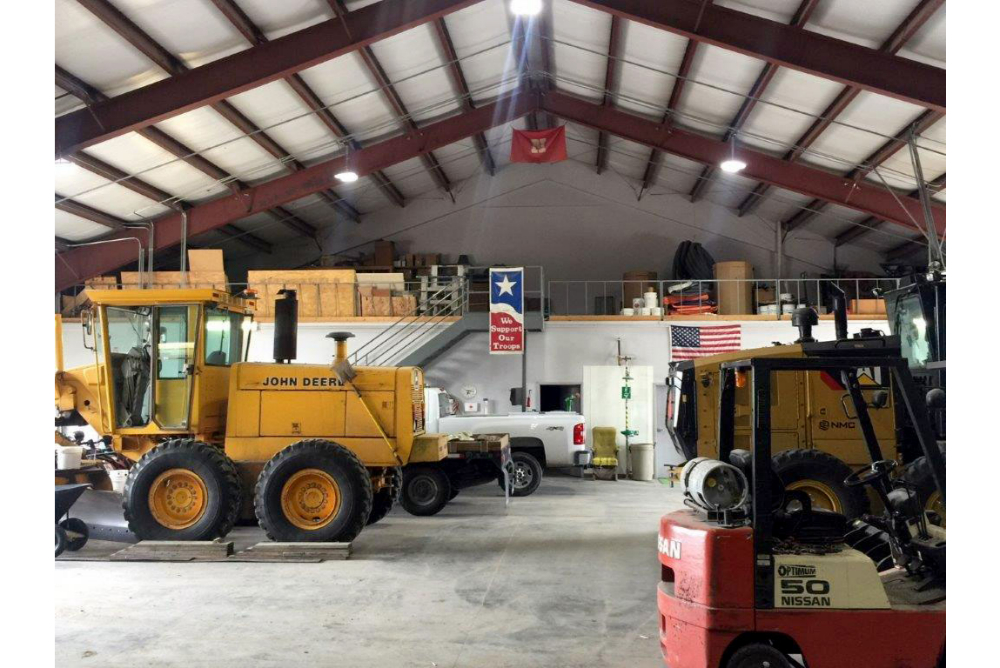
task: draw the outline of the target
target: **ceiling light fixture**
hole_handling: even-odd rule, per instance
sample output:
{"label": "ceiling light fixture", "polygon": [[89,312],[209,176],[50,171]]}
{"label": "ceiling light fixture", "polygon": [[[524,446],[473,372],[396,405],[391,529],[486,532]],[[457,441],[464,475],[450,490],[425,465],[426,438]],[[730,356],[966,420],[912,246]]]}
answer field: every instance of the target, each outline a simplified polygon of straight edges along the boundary
{"label": "ceiling light fixture", "polygon": [[732,174],[738,173],[746,168],[746,163],[737,159],[729,159],[720,163],[720,167],[724,172]]}
{"label": "ceiling light fixture", "polygon": [[722,161],[719,166],[725,172],[731,174],[735,174],[740,172],[746,168],[747,164],[742,160],[736,158],[735,151],[736,138],[734,134],[730,143],[731,150],[729,159]]}
{"label": "ceiling light fixture", "polygon": [[519,16],[524,16],[528,17],[538,15],[542,8],[542,0],[511,0],[510,4],[510,8],[513,14]]}
{"label": "ceiling light fixture", "polygon": [[359,175],[351,168],[350,151],[350,145],[345,142],[345,154],[343,167],[341,171],[335,174],[335,178],[344,183],[352,183],[358,181]]}

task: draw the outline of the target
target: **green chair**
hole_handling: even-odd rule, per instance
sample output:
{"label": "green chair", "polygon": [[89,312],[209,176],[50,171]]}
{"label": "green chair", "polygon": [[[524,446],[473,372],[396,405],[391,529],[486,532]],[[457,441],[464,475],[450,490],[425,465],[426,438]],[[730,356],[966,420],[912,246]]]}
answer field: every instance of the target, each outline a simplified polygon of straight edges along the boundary
{"label": "green chair", "polygon": [[618,481],[618,462],[616,438],[617,434],[614,427],[593,427],[592,432],[592,439],[594,454],[592,462],[593,478],[598,478]]}

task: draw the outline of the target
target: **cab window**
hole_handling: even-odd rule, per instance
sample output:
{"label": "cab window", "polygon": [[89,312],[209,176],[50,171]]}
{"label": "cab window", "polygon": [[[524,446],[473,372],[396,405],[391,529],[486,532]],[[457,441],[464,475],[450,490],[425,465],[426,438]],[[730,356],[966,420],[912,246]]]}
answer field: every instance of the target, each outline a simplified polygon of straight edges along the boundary
{"label": "cab window", "polygon": [[240,360],[243,346],[243,322],[247,317],[242,314],[211,307],[206,309],[204,361],[207,366],[228,366]]}

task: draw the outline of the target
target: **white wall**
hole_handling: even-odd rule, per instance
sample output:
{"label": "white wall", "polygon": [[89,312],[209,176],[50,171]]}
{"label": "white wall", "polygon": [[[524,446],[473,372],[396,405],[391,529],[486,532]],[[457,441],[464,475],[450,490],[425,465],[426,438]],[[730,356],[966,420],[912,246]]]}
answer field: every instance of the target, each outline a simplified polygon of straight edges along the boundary
{"label": "white wall", "polygon": [[[324,254],[346,253],[355,257],[362,251],[371,251],[370,242],[383,238],[396,241],[399,253],[443,253],[454,261],[459,254],[468,254],[477,265],[542,265],[549,279],[619,280],[627,270],[654,270],[666,278],[678,243],[687,239],[701,242],[717,261],[746,260],[753,264],[758,278],[774,278],[774,223],[752,216],[737,218],[731,210],[705,199],[693,205],[682,196],[649,196],[637,201],[632,185],[612,174],[597,175],[592,166],[569,160],[555,165],[505,167],[492,178],[474,179],[461,183],[455,204],[438,192],[409,201],[405,208],[390,207],[366,214],[361,224],[338,224],[322,242]],[[832,242],[805,227],[788,235],[782,278],[795,278],[804,272],[813,276],[831,269],[834,255]],[[290,267],[315,259],[320,253],[311,241],[282,247],[275,257],[233,258],[228,267],[231,277],[238,278],[251,263]],[[881,273],[876,252],[850,245],[839,250],[838,263],[851,269]]]}
{"label": "white wall", "polygon": [[[654,383],[664,383],[670,360],[670,322],[585,322],[547,322],[544,332],[529,332],[527,342],[527,373],[529,382],[548,384],[583,384],[583,366],[615,366],[619,338],[622,353],[633,358],[632,364],[652,367]],[[426,367],[427,384],[441,387],[459,396],[464,385],[477,387],[477,401],[488,397],[496,412],[510,412],[509,389],[521,385],[521,356],[487,354],[488,334],[475,333],[468,336]],[[350,342],[350,349],[355,350],[378,333],[385,325],[370,323],[304,323],[299,325],[298,363],[330,363],[334,352],[334,342],[325,335],[334,331],[351,331],[357,335]],[[747,321],[741,323],[743,348],[767,347],[774,342],[791,343],[798,334],[788,321]],[[64,356],[67,367],[93,363],[93,354],[83,348],[80,323],[65,323],[64,328]],[[273,323],[261,323],[251,340],[250,361],[268,361],[272,359]],[[850,320],[848,330],[853,334],[865,326],[888,332],[886,321]],[[813,331],[818,340],[831,340],[834,336],[833,321],[822,321]],[[718,321],[675,323],[683,326],[718,325]]]}

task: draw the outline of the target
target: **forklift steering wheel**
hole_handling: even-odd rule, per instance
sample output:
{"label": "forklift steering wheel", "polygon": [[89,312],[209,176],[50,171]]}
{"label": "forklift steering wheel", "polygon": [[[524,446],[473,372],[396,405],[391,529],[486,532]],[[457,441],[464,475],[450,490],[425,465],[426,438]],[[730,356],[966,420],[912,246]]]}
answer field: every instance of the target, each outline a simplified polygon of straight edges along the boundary
{"label": "forklift steering wheel", "polygon": [[844,481],[844,485],[848,487],[854,487],[873,484],[881,480],[887,479],[897,465],[896,460],[881,460],[872,463],[870,466],[861,468],[849,475]]}

